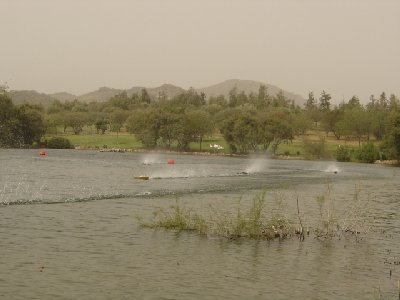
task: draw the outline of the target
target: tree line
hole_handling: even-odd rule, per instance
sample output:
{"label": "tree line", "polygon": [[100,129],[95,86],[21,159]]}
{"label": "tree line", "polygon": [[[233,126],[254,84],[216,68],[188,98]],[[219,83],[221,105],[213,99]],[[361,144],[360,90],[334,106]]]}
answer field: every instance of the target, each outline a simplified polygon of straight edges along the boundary
{"label": "tree line", "polygon": [[69,128],[76,134],[80,134],[86,126],[93,128],[98,135],[110,131],[118,134],[122,130],[130,131],[147,148],[161,147],[166,148],[175,147],[179,150],[188,150],[190,142],[197,141],[201,148],[204,137],[219,133],[224,137],[232,153],[244,153],[266,151],[274,153],[280,144],[291,142],[295,136],[301,136],[313,129],[334,135],[337,140],[356,140],[360,146],[373,138],[381,143],[381,149],[388,158],[396,159],[400,157],[400,101],[393,93],[388,97],[384,91],[379,97],[371,96],[367,104],[362,105],[357,95],[337,105],[331,104],[332,96],[323,90],[317,97],[311,91],[303,108],[298,106],[281,91],[272,96],[262,84],[257,93],[246,93],[233,88],[227,97],[222,96],[213,96],[207,99],[205,94],[197,92],[191,89],[171,99],[161,92],[156,99],[151,99],[145,88],[129,96],[124,91],[104,102],[53,101],[46,109],[39,105],[26,104],[14,106],[4,86],[0,91],[0,147],[21,147],[39,142],[45,134],[58,134],[61,127],[64,133]]}

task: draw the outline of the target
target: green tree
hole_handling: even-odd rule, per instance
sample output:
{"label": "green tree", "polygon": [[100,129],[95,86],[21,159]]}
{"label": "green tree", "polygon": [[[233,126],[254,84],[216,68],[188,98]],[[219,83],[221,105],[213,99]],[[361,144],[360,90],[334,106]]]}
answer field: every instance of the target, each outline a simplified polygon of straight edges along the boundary
{"label": "green tree", "polygon": [[303,135],[309,130],[312,128],[312,122],[313,122],[309,115],[308,115],[306,111],[299,111],[294,117],[293,122],[294,134],[299,135]]}
{"label": "green tree", "polygon": [[159,135],[160,136],[162,145],[166,146],[166,147],[170,148],[174,140],[176,140],[176,135],[178,131],[177,127],[181,126],[179,125],[180,119],[180,115],[176,113],[165,110],[159,112],[158,121],[160,122]]}
{"label": "green tree", "polygon": [[332,132],[339,141],[341,134],[341,133],[336,126],[336,124],[340,121],[343,116],[343,112],[344,110],[345,109],[336,107],[333,109],[325,112],[324,115],[325,117],[321,120],[322,126],[326,133]]}
{"label": "green tree", "polygon": [[370,130],[370,121],[367,113],[365,109],[361,105],[361,107],[350,108],[345,110],[343,118],[341,122],[341,126],[343,126],[345,131],[348,136],[352,136],[356,137],[360,147],[361,145],[361,141],[364,136],[368,137]]}
{"label": "green tree", "polygon": [[143,103],[150,104],[151,100],[151,99],[146,89],[144,87],[142,90],[141,88],[140,102]]}
{"label": "green tree", "polygon": [[48,107],[47,110],[47,114],[51,114],[60,113],[63,111],[64,111],[64,107],[62,103],[58,100],[54,100]]}
{"label": "green tree", "polygon": [[393,94],[391,94],[389,100],[389,110],[392,111],[396,111],[400,109],[400,100]]}
{"label": "green tree", "polygon": [[387,109],[388,105],[388,100],[386,96],[386,93],[384,92],[382,92],[379,99],[379,105],[383,110]]}
{"label": "green tree", "polygon": [[15,146],[20,143],[20,139],[17,135],[17,127],[19,122],[16,116],[16,111],[13,104],[11,99],[8,95],[4,87],[0,86],[0,147],[4,147]]}
{"label": "green tree", "polygon": [[65,138],[61,137],[52,137],[47,143],[47,147],[51,149],[69,149],[73,148],[73,146],[69,140]]}
{"label": "green tree", "polygon": [[258,121],[255,115],[247,112],[242,112],[239,116],[237,120],[235,121],[232,134],[233,133],[235,144],[240,153],[247,153],[251,150],[256,150],[259,143],[258,126]]}
{"label": "green tree", "polygon": [[313,92],[309,92],[307,101],[306,101],[305,105],[305,109],[310,118],[314,121],[317,126],[318,124],[318,123],[321,119],[321,114],[319,110],[318,109],[317,103]]}
{"label": "green tree", "polygon": [[356,157],[359,162],[366,163],[374,163],[378,158],[379,160],[379,153],[372,142],[368,142],[363,144],[356,152]]}
{"label": "green tree", "polygon": [[29,105],[21,105],[16,111],[16,116],[18,120],[18,135],[22,137],[23,144],[30,145],[34,143],[34,142],[39,143],[42,136],[45,134],[46,128],[43,116],[41,112],[35,108],[34,108]]}
{"label": "green tree", "polygon": [[211,96],[209,99],[208,104],[211,105],[217,105],[223,108],[226,108],[228,106],[228,102],[227,101],[223,95],[219,95],[221,96]]}
{"label": "green tree", "polygon": [[290,115],[286,109],[277,108],[269,111],[260,112],[258,115],[258,132],[259,142],[263,147],[264,150],[267,150],[270,146],[274,155],[278,147],[282,142],[290,142],[293,138],[293,127],[290,121]]}
{"label": "green tree", "polygon": [[238,91],[237,86],[234,86],[229,92],[229,105],[230,107],[234,107],[238,105]]}
{"label": "green tree", "polygon": [[204,136],[212,132],[213,126],[210,115],[206,111],[200,110],[192,110],[194,111],[189,111],[187,114],[189,130],[191,133],[194,140],[198,140],[200,147],[200,151],[202,148],[202,143]]}
{"label": "green tree", "polygon": [[157,108],[149,107],[151,108],[142,109],[135,111],[127,120],[127,128],[130,133],[135,134],[135,136],[145,147],[149,148],[156,147],[158,141],[160,137],[160,124],[161,126],[160,112]]}
{"label": "green tree", "polygon": [[109,124],[109,122],[104,116],[99,118],[98,118],[96,122],[95,121],[95,125],[97,133],[101,132],[101,134],[105,134],[105,132],[108,128]]}
{"label": "green tree", "polygon": [[330,102],[331,98],[330,94],[327,93],[323,90],[319,99],[319,110],[322,112],[326,112],[330,111],[330,107],[331,103]]}
{"label": "green tree", "polygon": [[80,134],[83,130],[84,126],[88,124],[89,119],[87,113],[83,112],[69,112],[64,115],[65,124],[66,126],[71,127],[75,135],[76,135]]}
{"label": "green tree", "polygon": [[240,110],[234,108],[230,108],[225,110],[218,113],[215,117],[216,123],[221,133],[223,134],[224,138],[228,145],[231,153],[235,153],[239,150],[237,149],[234,132],[235,123],[241,113]]}
{"label": "green tree", "polygon": [[388,125],[386,133],[384,139],[383,147],[389,158],[394,159],[400,160],[400,112],[396,111],[392,111],[389,116],[388,121]]}
{"label": "green tree", "polygon": [[360,105],[360,101],[359,99],[355,94],[348,102],[348,104],[347,104],[349,108],[360,107],[361,103]]}
{"label": "green tree", "polygon": [[180,107],[183,112],[187,107],[188,106],[198,107],[202,106],[206,104],[205,97],[206,97],[204,93],[199,94],[192,88],[191,87],[188,91],[176,96],[170,101],[169,105],[173,105],[177,107]]}
{"label": "green tree", "polygon": [[58,126],[62,126],[63,124],[63,119],[61,114],[59,113],[51,113],[53,114],[49,114],[45,115],[45,118],[46,130],[49,134],[50,132],[53,133],[58,134],[58,129],[57,131]]}
{"label": "green tree", "polygon": [[131,108],[137,101],[137,99],[133,97],[128,97],[128,95],[126,91],[123,91],[114,96],[108,101],[111,106],[115,108],[123,110],[127,110]]}
{"label": "green tree", "polygon": [[25,145],[30,145],[34,142],[40,142],[41,137],[44,135],[46,127],[42,113],[42,108],[35,105],[26,104],[15,107],[12,102],[5,89],[0,89],[0,146],[13,147],[19,147]]}
{"label": "green tree", "polygon": [[283,90],[279,90],[279,91],[272,99],[272,106],[277,107],[289,107],[290,101],[288,98],[286,98],[283,92]]}
{"label": "green tree", "polygon": [[110,114],[110,127],[111,131],[116,132],[118,138],[118,135],[120,131],[123,126],[129,115],[129,113],[123,110],[119,109],[120,110],[116,110]]}
{"label": "green tree", "polygon": [[256,96],[254,101],[251,101],[252,104],[258,109],[263,109],[270,106],[272,101],[271,97],[268,92],[268,88],[264,85],[260,85],[259,88],[258,93]]}

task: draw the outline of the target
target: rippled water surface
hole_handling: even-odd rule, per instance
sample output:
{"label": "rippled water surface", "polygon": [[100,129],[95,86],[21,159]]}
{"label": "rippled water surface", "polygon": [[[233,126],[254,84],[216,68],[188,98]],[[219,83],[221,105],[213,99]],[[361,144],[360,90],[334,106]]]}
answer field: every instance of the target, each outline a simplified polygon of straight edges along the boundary
{"label": "rippled water surface", "polygon": [[[271,160],[264,158],[240,158],[143,153],[104,153],[88,151],[47,150],[44,157],[38,156],[37,150],[0,150],[0,296],[6,299],[296,299],[398,299],[400,274],[400,169],[375,165],[324,162]],[[352,235],[330,240],[307,238],[302,243],[296,238],[279,241],[228,240],[214,236],[204,237],[197,234],[139,228],[135,216],[151,217],[155,207],[168,207],[178,201],[186,207],[205,212],[210,208],[234,211],[239,205],[248,206],[253,196],[263,190],[267,190],[267,209],[278,198],[282,200],[288,212],[296,220],[296,198],[298,197],[304,221],[311,225],[317,222],[319,213],[316,197],[328,190],[335,200],[335,209],[340,217],[354,201],[356,191],[373,229],[356,241]],[[133,179],[139,175],[150,176],[148,181]],[[166,159],[173,159],[176,164],[168,165]]]}

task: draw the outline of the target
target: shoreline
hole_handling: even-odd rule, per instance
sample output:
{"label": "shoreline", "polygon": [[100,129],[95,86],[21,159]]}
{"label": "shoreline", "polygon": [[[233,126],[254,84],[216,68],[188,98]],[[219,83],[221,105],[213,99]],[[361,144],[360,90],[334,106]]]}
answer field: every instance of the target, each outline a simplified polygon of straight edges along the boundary
{"label": "shoreline", "polygon": [[[322,161],[337,161],[332,159],[307,159],[303,156],[272,155],[265,153],[239,154],[228,153],[222,152],[198,151],[181,151],[162,149],[154,149],[132,148],[90,148],[78,146],[71,149],[57,149],[60,150],[66,150],[89,151],[107,152],[122,153],[149,153],[170,154],[183,155],[206,156],[214,156],[237,157],[241,157],[245,158],[254,157],[261,157],[270,159],[281,160],[299,160]],[[400,167],[400,161],[396,160],[376,160],[373,164],[389,166]],[[47,150],[51,148],[39,147],[30,147],[28,148],[0,148],[3,149],[45,149]],[[356,161],[351,163],[357,163]]]}

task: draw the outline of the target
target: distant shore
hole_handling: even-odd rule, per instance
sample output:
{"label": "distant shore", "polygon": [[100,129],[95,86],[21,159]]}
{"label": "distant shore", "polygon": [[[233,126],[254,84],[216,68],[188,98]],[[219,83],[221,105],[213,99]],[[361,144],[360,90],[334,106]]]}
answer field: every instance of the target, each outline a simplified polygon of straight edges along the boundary
{"label": "distant shore", "polygon": [[[133,153],[149,153],[172,154],[190,155],[209,156],[216,156],[239,157],[263,157],[271,159],[286,160],[307,160],[304,156],[300,155],[293,156],[291,155],[272,155],[264,153],[242,154],[236,154],[223,152],[197,151],[180,151],[164,149],[152,149],[134,148],[136,149],[128,148],[103,148],[99,149],[87,148],[78,146],[73,149],[76,150],[93,150],[101,152],[107,152],[126,153],[124,152]],[[394,166],[400,166],[400,162],[396,160],[376,160],[375,164],[389,165]],[[321,159],[321,161],[330,161],[333,159]]]}

